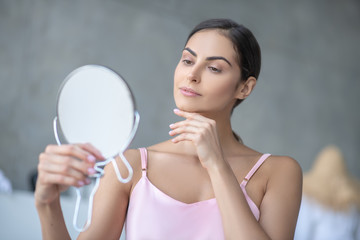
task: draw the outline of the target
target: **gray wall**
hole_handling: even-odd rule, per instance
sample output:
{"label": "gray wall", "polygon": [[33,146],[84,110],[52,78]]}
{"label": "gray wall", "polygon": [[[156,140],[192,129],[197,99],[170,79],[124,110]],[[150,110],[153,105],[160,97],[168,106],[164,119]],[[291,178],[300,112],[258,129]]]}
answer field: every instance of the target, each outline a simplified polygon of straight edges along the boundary
{"label": "gray wall", "polygon": [[0,167],[12,182],[15,189],[30,189],[28,179],[30,172],[36,168],[38,155],[48,143],[55,143],[52,130],[52,120],[55,115],[55,106],[58,87],[67,74],[80,65],[95,63],[109,66],[122,74],[134,92],[141,117],[141,123],[132,147],[146,146],[168,139],[168,125],[177,119],[172,114],[173,107],[172,88],[173,72],[188,32],[196,23],[207,18],[220,17],[231,18],[249,27],[257,37],[262,48],[263,66],[258,84],[252,96],[237,108],[233,117],[233,127],[241,136],[246,144],[260,151],[291,156],[298,160],[305,171],[309,169],[317,153],[327,144],[336,144],[342,149],[352,174],[360,177],[360,164],[357,157],[360,153],[360,113],[359,109],[360,97],[360,63],[360,3],[355,0],[329,1],[234,1],[154,0],[150,1],[70,0],[59,1],[33,0],[0,0]]}

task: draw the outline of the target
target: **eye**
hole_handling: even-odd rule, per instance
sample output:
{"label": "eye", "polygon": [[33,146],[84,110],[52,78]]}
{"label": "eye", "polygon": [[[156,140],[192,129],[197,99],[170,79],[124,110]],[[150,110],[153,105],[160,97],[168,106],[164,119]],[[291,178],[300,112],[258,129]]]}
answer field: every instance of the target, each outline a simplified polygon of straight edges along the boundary
{"label": "eye", "polygon": [[191,65],[192,63],[192,61],[187,59],[183,59],[182,62],[186,65]]}
{"label": "eye", "polygon": [[210,71],[217,73],[221,73],[221,70],[215,67],[209,66],[208,69],[209,67]]}

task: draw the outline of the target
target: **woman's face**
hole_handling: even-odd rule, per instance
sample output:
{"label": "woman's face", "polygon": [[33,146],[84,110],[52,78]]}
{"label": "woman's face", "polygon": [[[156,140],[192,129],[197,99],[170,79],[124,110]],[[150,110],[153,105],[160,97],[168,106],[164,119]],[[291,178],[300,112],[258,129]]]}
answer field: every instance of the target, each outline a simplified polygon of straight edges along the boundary
{"label": "woman's face", "polygon": [[217,30],[204,30],[194,34],[187,43],[184,49],[180,60],[175,70],[174,79],[174,96],[176,105],[179,109],[191,112],[205,113],[208,112],[223,112],[225,109],[231,111],[232,107],[236,101],[237,87],[239,83],[241,74],[237,61],[237,56],[232,43],[228,38],[222,35]]}

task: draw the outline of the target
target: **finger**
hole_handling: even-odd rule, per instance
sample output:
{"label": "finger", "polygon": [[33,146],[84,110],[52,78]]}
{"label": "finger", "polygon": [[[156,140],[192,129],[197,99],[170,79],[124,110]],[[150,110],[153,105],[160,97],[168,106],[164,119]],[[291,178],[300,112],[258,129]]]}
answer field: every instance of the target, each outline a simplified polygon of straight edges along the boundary
{"label": "finger", "polygon": [[[80,169],[77,169],[72,166],[72,162],[79,162],[78,160],[74,159],[70,159],[70,157],[59,157],[58,155],[50,156],[51,160],[41,159],[39,163],[38,168],[39,172],[44,172],[45,174],[50,173],[60,174],[74,177],[80,180],[86,176],[86,171],[82,170],[80,166],[77,167]],[[73,163],[74,166],[77,163]]]}
{"label": "finger", "polygon": [[86,175],[81,172],[76,170],[70,166],[62,164],[64,165],[55,164],[52,162],[45,162],[47,163],[40,164],[39,167],[40,171],[45,173],[48,174],[57,174],[75,178],[79,180],[85,179],[85,177]]}
{"label": "finger", "polygon": [[59,174],[51,173],[47,173],[49,174],[43,174],[39,175],[39,181],[43,183],[44,184],[55,184],[62,185],[79,187],[83,186],[88,183],[87,182],[85,178],[85,180],[79,180],[73,177]]}
{"label": "finger", "polygon": [[199,128],[197,127],[196,127],[189,125],[182,125],[184,126],[179,126],[170,131],[169,134],[171,136],[173,136],[184,133],[195,133],[199,132]]}
{"label": "finger", "polygon": [[97,159],[101,160],[105,160],[105,158],[99,150],[90,143],[86,143],[84,144],[79,144],[81,148],[82,147],[85,150],[93,154],[96,158]]}
{"label": "finger", "polygon": [[66,144],[61,146],[55,145],[48,145],[45,150],[46,153],[55,154],[55,155],[72,156],[84,161],[91,163],[95,163],[96,159],[96,157],[91,153],[83,149],[79,146],[74,144]]}
{"label": "finger", "polygon": [[[96,172],[93,168],[93,164],[84,161],[80,161],[74,157],[68,156],[56,155],[44,153],[40,155],[39,160],[39,166],[41,167],[45,167],[50,166],[53,168],[44,168],[43,170],[47,171],[51,171],[59,173],[68,174],[72,173],[74,172],[69,170],[72,169],[77,172],[81,173],[82,176],[87,175],[91,175],[95,173]],[[80,177],[78,174],[78,178]]]}
{"label": "finger", "polygon": [[212,119],[208,118],[205,117],[197,113],[192,113],[183,111],[178,109],[174,109],[174,113],[178,115],[179,116],[186,118],[186,120],[191,120],[206,123],[211,125],[214,126],[216,125],[216,121]]}
{"label": "finger", "polygon": [[169,126],[171,129],[175,129],[179,127],[187,126],[191,126],[200,128],[201,127],[205,127],[206,125],[205,126],[204,122],[198,120],[190,119],[192,120],[188,119],[185,119],[187,120],[177,122],[169,125]]}
{"label": "finger", "polygon": [[194,134],[190,133],[185,133],[181,134],[170,140],[173,142],[176,143],[183,141],[190,141],[194,142],[195,136]]}

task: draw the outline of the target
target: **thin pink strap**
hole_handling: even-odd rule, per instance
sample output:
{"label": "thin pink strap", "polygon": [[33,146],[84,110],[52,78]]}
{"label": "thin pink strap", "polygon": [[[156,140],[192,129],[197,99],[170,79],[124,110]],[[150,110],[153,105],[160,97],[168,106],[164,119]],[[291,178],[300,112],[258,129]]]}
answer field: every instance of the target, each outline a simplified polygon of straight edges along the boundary
{"label": "thin pink strap", "polygon": [[142,176],[146,176],[147,164],[147,149],[145,148],[139,148],[141,157],[142,174]]}
{"label": "thin pink strap", "polygon": [[247,183],[253,175],[258,169],[262,164],[271,154],[266,153],[268,154],[263,154],[253,167],[248,173],[242,182],[241,185],[246,186]]}

